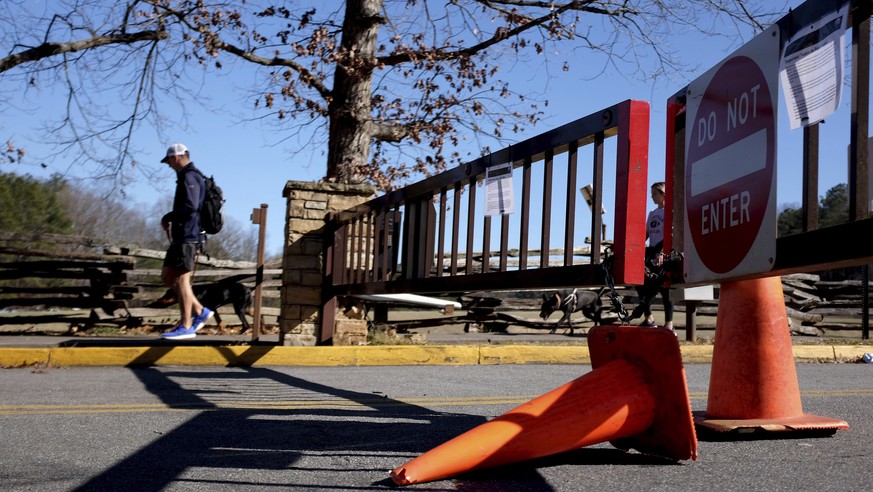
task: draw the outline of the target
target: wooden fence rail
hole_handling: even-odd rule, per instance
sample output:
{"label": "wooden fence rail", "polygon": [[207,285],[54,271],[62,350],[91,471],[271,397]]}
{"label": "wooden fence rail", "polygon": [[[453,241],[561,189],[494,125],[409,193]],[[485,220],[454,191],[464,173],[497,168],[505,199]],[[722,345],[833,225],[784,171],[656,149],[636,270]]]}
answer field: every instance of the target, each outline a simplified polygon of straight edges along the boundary
{"label": "wooden fence rail", "polygon": [[[43,323],[70,319],[64,315],[50,316],[51,310],[58,308],[90,310],[88,320],[83,324],[108,323],[131,327],[143,323],[144,318],[174,318],[173,311],[151,309],[143,307],[167,292],[160,279],[163,251],[109,244],[94,238],[46,234],[23,234],[0,232],[0,308],[8,310],[26,308],[31,311],[40,308],[50,313],[39,318]],[[224,260],[203,256],[198,259],[195,275],[198,283],[231,279],[254,288],[257,274],[256,262]],[[263,271],[262,296],[268,300],[278,298],[281,279],[280,259],[266,264]],[[32,316],[13,316],[0,316],[0,325],[15,325],[21,323],[22,319],[33,320]],[[262,314],[278,316],[278,308],[262,308]],[[82,319],[77,319],[70,324],[82,324]],[[224,319],[234,321],[232,316]]]}

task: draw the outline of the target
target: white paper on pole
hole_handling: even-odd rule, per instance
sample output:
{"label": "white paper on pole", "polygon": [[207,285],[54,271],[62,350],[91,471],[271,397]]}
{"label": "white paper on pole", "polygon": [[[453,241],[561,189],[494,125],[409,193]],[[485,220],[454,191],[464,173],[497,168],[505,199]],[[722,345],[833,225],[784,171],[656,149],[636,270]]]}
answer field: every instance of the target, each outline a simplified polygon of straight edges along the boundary
{"label": "white paper on pole", "polygon": [[486,169],[485,188],[485,215],[510,214],[514,212],[513,190],[512,177],[512,163],[506,163],[491,166]]}
{"label": "white paper on pole", "polygon": [[780,78],[791,128],[795,129],[817,123],[833,113],[840,104],[843,68],[845,57],[844,35],[847,28],[848,4],[838,11],[833,12],[804,27],[785,43],[780,62]]}

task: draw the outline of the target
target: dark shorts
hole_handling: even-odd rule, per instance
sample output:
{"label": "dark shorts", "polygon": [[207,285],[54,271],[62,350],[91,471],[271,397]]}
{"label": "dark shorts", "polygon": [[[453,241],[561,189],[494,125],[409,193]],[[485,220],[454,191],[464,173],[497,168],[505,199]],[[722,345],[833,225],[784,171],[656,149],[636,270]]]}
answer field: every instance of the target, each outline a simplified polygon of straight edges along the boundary
{"label": "dark shorts", "polygon": [[172,243],[168,249],[162,266],[184,271],[192,271],[194,268],[196,256],[198,252],[198,243]]}

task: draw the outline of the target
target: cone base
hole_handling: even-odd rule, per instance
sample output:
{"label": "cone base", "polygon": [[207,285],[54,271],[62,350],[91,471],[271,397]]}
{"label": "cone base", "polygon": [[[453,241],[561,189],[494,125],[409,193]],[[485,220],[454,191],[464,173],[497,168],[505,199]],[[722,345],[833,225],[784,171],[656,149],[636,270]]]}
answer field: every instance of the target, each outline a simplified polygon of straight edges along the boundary
{"label": "cone base", "polygon": [[619,449],[635,449],[641,453],[665,457],[676,460],[697,460],[697,440],[679,343],[673,331],[663,328],[656,328],[632,326],[596,326],[588,332],[588,342],[593,369],[616,359],[625,360],[633,364],[646,374],[652,387],[652,394],[656,395],[658,402],[652,424],[643,434],[609,441]]}
{"label": "cone base", "polygon": [[849,430],[849,424],[843,420],[809,414],[803,414],[799,416],[767,419],[724,419],[710,418],[703,414],[694,414],[694,422],[696,426],[723,433],[734,432],[740,434],[756,432],[783,432],[819,430],[824,431]]}
{"label": "cone base", "polygon": [[723,433],[751,434],[757,432],[764,434],[804,431],[834,431],[848,428],[848,424],[842,420],[803,413],[798,380],[793,356],[781,278],[775,276],[757,279],[726,282],[721,284],[707,411],[695,415],[695,424],[701,428]]}

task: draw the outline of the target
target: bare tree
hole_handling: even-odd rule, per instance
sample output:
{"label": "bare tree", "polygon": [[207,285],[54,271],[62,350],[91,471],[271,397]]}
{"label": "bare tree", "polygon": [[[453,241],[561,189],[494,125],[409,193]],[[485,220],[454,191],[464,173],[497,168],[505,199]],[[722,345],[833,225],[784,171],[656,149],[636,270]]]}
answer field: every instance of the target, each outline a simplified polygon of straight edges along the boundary
{"label": "bare tree", "polygon": [[134,244],[147,248],[157,248],[165,246],[157,232],[161,230],[157,224],[149,224],[148,218],[138,208],[129,206],[115,196],[97,191],[87,184],[78,183],[64,188],[58,195],[67,215],[73,223],[72,228],[78,235],[101,239],[111,244],[129,245]]}
{"label": "bare tree", "polygon": [[[72,221],[71,228],[78,235],[104,240],[108,244],[131,246],[159,250],[165,249],[168,241],[159,223],[160,218],[172,205],[170,196],[166,197],[149,206],[127,203],[110,193],[98,189],[86,182],[76,182],[62,188],[57,195],[66,215]],[[250,224],[245,224],[231,217],[226,217],[226,222],[221,233],[208,237],[204,246],[207,254],[211,257],[230,260],[253,261],[257,260],[258,230]]]}
{"label": "bare tree", "polygon": [[[714,33],[739,33],[760,28],[775,17],[757,2],[743,0],[594,0],[545,2],[534,0],[446,0],[442,2],[366,0],[282,3],[278,5],[212,0],[58,0],[54,2],[7,0],[0,7],[0,43],[9,50],[0,61],[0,96],[8,102],[23,92],[62,84],[69,96],[55,126],[48,128],[62,150],[76,145],[80,157],[102,163],[105,174],[121,181],[136,164],[131,147],[135,134],[147,122],[159,128],[168,100],[177,105],[190,101],[209,77],[185,77],[193,69],[209,75],[253,69],[264,78],[250,92],[258,115],[273,117],[288,133],[314,126],[321,136],[312,145],[327,145],[326,180],[342,182],[368,181],[388,190],[415,176],[428,175],[462,159],[455,149],[466,136],[497,140],[539,120],[544,110],[541,95],[518,93],[504,78],[505,67],[522,58],[540,58],[545,67],[569,68],[570,58],[640,76],[659,76],[680,68],[668,44],[671,34],[689,29]],[[105,102],[105,90],[122,95],[123,111]],[[565,55],[554,55],[563,46]]]}
{"label": "bare tree", "polygon": [[226,222],[221,232],[217,235],[208,237],[206,248],[208,254],[223,259],[250,261],[256,261],[258,249],[258,230],[250,223],[244,223],[231,217],[225,217]]}

